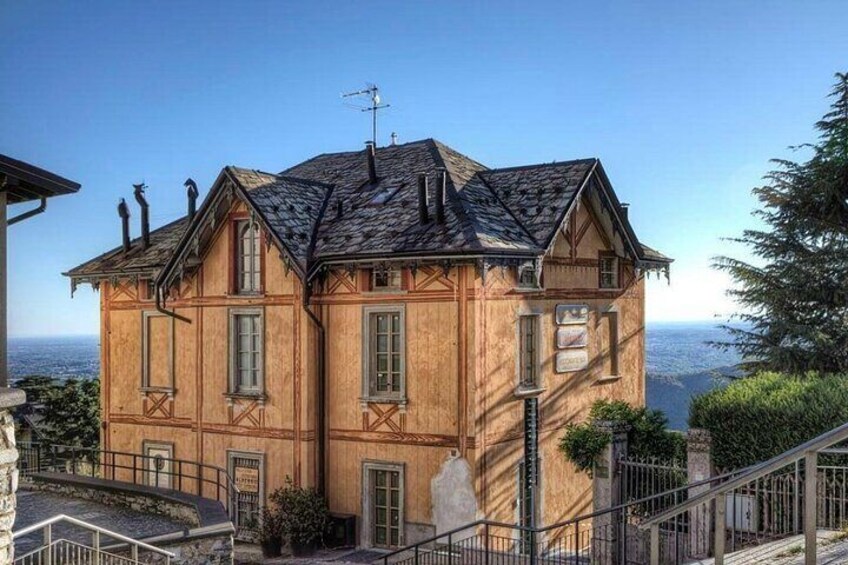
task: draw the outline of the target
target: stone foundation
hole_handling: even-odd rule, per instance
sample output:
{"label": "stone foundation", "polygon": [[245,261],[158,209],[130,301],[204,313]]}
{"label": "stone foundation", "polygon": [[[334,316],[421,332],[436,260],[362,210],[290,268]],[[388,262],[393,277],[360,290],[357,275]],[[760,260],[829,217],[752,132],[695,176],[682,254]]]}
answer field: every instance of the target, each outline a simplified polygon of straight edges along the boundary
{"label": "stone foundation", "polygon": [[15,428],[11,410],[25,402],[25,393],[20,390],[5,388],[0,388],[0,563],[11,563],[14,558],[14,548],[12,542],[11,533],[15,518],[16,499],[15,494],[18,484],[18,473],[17,466],[18,454],[15,441]]}

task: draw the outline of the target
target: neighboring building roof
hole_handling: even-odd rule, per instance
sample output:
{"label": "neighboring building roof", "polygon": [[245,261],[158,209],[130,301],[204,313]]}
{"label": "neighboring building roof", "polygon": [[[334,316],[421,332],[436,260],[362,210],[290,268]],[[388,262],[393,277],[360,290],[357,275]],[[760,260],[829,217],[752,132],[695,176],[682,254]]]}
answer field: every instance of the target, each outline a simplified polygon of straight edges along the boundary
{"label": "neighboring building roof", "polygon": [[4,176],[15,181],[6,185],[7,203],[12,204],[77,192],[81,185],[48,171],[16,159],[0,154],[0,177]]}
{"label": "neighboring building roof", "polygon": [[[592,172],[598,169],[603,183],[607,182],[597,158],[491,170],[435,140],[430,139],[376,149],[377,183],[369,183],[365,151],[322,154],[276,174],[227,166],[206,201],[211,202],[228,178],[237,184],[268,229],[304,274],[316,262],[360,258],[388,259],[395,257],[492,255],[531,259],[544,253]],[[135,244],[127,255],[119,247],[66,273],[75,278],[161,269],[175,253],[186,253],[187,223],[184,219],[151,232],[151,246],[144,251]],[[435,196],[435,175],[440,168],[447,171],[445,222],[420,224],[418,213],[417,178],[420,173],[428,174],[430,200]],[[640,244],[628,223],[621,231],[640,258],[653,263],[668,263],[672,260]],[[614,209],[621,206],[613,194],[607,200]],[[624,213],[617,213],[620,222],[627,223]]]}

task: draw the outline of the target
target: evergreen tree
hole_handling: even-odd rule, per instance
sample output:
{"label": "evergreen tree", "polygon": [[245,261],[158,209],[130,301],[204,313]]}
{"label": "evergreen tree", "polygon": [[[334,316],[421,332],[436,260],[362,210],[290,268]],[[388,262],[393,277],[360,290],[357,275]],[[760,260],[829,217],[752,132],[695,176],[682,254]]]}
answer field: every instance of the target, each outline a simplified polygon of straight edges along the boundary
{"label": "evergreen tree", "polygon": [[831,94],[833,101],[830,111],[815,126],[820,133],[818,142],[800,147],[811,152],[810,160],[801,163],[788,160],[773,160],[777,168],[766,176],[767,185],[752,190],[764,207],[754,213],[768,226],[766,230],[744,230],[742,237],[731,239],[747,246],[757,259],[751,262],[725,257],[716,258],[715,267],[730,274],[735,284],[730,294],[743,309],[738,318],[747,323],[745,328],[730,328],[731,342],[718,345],[734,347],[743,355],[745,368],[749,370],[771,370],[799,374],[807,371],[848,372],[848,74],[836,74],[837,81]]}
{"label": "evergreen tree", "polygon": [[44,399],[44,424],[47,443],[72,446],[97,447],[99,443],[100,415],[100,383],[98,379],[69,379],[60,385],[56,386],[47,393]]}

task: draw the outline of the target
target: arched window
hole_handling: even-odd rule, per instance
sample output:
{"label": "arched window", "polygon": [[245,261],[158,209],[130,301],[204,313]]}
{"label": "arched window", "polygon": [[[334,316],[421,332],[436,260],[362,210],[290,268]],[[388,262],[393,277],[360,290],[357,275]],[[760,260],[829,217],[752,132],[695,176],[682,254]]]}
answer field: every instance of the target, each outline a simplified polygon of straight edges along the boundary
{"label": "arched window", "polygon": [[237,288],[239,293],[255,293],[260,292],[261,268],[259,226],[250,220],[237,223],[237,255],[236,259],[237,277]]}

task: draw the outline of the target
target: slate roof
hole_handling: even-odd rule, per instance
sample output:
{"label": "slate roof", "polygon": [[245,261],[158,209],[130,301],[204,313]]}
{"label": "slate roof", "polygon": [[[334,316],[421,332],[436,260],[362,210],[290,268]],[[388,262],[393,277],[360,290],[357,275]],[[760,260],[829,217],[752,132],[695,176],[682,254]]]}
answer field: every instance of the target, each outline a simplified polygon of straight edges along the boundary
{"label": "slate roof", "polygon": [[[355,258],[381,258],[444,255],[503,255],[532,258],[544,253],[581,187],[599,163],[597,158],[500,169],[490,169],[437,141],[430,139],[376,149],[377,183],[369,183],[365,151],[322,154],[276,174],[228,166],[227,175],[244,189],[249,201],[304,272],[317,261]],[[80,278],[92,275],[161,268],[174,252],[187,225],[185,219],[151,232],[151,247],[144,251],[136,248],[125,256],[119,247],[68,272],[69,276]],[[447,173],[445,223],[433,222],[436,172],[442,167]],[[431,221],[424,225],[418,221],[417,178],[421,172],[428,175]],[[671,260],[649,248],[636,245],[647,262],[667,263]]]}
{"label": "slate roof", "polygon": [[150,246],[146,249],[142,249],[140,237],[132,240],[130,251],[126,254],[121,246],[115,248],[65,273],[69,277],[80,279],[93,278],[104,276],[138,274],[146,274],[156,271],[166,263],[179,243],[188,224],[188,218],[184,217],[150,232]]}

